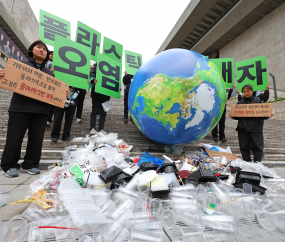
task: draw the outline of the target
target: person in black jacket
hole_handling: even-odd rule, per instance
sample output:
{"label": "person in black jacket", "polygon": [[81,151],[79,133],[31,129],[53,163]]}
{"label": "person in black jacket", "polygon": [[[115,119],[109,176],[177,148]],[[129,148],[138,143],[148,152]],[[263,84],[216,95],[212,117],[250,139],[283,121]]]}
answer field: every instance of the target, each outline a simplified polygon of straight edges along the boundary
{"label": "person in black jacket", "polygon": [[[55,107],[54,116],[54,123],[52,128],[51,137],[51,141],[53,142],[57,142],[60,135],[60,133],[63,117],[65,113],[65,122],[62,137],[62,141],[70,142],[71,141],[70,137],[70,133],[76,109],[77,104],[78,105],[77,97],[73,100],[74,104],[63,108]],[[78,95],[79,91],[79,89],[70,87],[72,91],[72,93],[78,93],[75,95]]]}
{"label": "person in black jacket", "polygon": [[[267,102],[269,98],[269,93],[270,87],[271,86],[267,85],[266,90],[265,89],[264,93],[260,93],[260,95],[258,96],[262,102]],[[242,100],[242,96],[237,88],[236,92],[238,95],[238,101]],[[253,96],[256,96],[256,91],[253,91]]]}
{"label": "person in black jacket", "polygon": [[107,113],[103,110],[102,103],[103,103],[110,100],[110,96],[108,96],[95,92],[95,86],[97,82],[96,76],[96,72],[97,64],[96,62],[93,67],[90,70],[90,80],[88,80],[89,85],[92,82],[93,86],[91,90],[92,106],[92,110],[90,118],[90,135],[94,135],[96,133],[96,116],[100,114],[99,124],[99,128],[97,131],[100,132],[100,131],[104,134],[106,134],[105,130],[104,132],[104,127],[106,116]]}
{"label": "person in black jacket", "polygon": [[[225,137],[225,129],[226,111],[226,103],[223,114],[218,124],[213,128],[212,132],[213,140],[216,141],[220,140],[222,142],[227,142],[226,138]],[[231,89],[229,89],[227,97],[227,100],[230,99],[231,95],[233,91],[233,88],[235,88],[235,85],[233,85]],[[219,127],[219,131],[218,129]],[[219,137],[218,135],[219,133]]]}
{"label": "person in black jacket", "polygon": [[129,91],[131,83],[133,76],[134,75],[127,74],[126,70],[124,73],[125,74],[123,78],[124,90],[124,122],[127,123],[128,121],[128,99]]}
{"label": "person in black jacket", "polygon": [[[19,174],[18,168],[20,167],[18,163],[21,156],[21,148],[24,136],[28,128],[28,138],[26,152],[23,163],[21,165],[21,172],[25,172],[29,174],[40,174],[38,167],[40,160],[44,135],[47,121],[50,110],[50,104],[45,103],[19,94],[13,93],[9,110],[9,117],[6,142],[1,161],[1,166],[5,173],[5,177],[17,177]],[[44,66],[48,58],[48,48],[42,41],[38,40],[31,45],[28,50],[29,61],[22,61],[22,62],[47,74],[54,76],[52,72]],[[4,78],[4,70],[0,70],[0,78]]]}
{"label": "person in black jacket", "polygon": [[[250,153],[250,149],[252,150],[254,157],[254,162],[260,162],[262,158],[263,154],[263,149],[264,145],[263,134],[262,136],[263,131],[264,119],[269,119],[264,117],[232,117],[233,119],[238,120],[238,124],[236,130],[238,131],[238,135],[240,150],[243,160],[247,161],[251,161]],[[248,84],[242,87],[243,98],[236,104],[246,104],[261,103],[260,98],[253,96],[253,87]],[[231,117],[231,113],[229,116]]]}
{"label": "person in black jacket", "polygon": [[85,91],[87,90],[81,89],[77,89],[79,90],[79,94],[77,98],[78,103],[77,107],[76,116],[76,122],[78,123],[82,123],[82,115],[84,103],[85,97],[87,92]]}

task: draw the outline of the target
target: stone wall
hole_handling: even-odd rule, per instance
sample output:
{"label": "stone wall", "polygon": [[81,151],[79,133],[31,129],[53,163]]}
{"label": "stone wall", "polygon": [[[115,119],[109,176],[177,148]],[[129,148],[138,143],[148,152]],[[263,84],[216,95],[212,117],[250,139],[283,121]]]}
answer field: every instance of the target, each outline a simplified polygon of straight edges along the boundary
{"label": "stone wall", "polygon": [[[285,16],[285,3],[281,5],[249,29],[226,46],[219,51],[219,58],[234,58],[235,62],[260,56],[266,55],[267,59],[267,72],[271,73],[275,76],[277,85],[277,90],[281,91],[285,91],[285,67],[284,63],[285,59],[285,45],[284,41],[285,35],[285,26],[284,22]],[[268,75],[269,83],[273,89],[272,78]],[[278,97],[283,97],[285,93],[281,92],[278,92]]]}
{"label": "stone wall", "polygon": [[[27,39],[31,43],[38,39],[39,28],[39,24],[27,0],[0,0],[4,5],[6,9],[14,20],[19,28],[24,34]],[[11,6],[12,4],[12,10],[10,14],[10,12]],[[40,13],[35,13],[38,14]]]}
{"label": "stone wall", "polygon": [[281,101],[280,101],[273,103],[273,108],[274,116],[271,118],[273,119],[281,120],[285,120],[285,100]]}

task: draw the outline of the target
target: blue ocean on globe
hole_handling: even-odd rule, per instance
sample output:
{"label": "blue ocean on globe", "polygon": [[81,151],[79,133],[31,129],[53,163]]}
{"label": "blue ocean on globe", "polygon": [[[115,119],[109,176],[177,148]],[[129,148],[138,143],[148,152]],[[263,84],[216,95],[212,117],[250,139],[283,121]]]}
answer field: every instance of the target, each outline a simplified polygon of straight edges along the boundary
{"label": "blue ocean on globe", "polygon": [[133,120],[137,126],[146,136],[155,141],[164,144],[172,145],[177,144],[189,144],[202,138],[214,128],[222,116],[226,100],[226,90],[224,82],[220,72],[214,63],[206,57],[193,51],[182,49],[170,49],[155,56],[141,67],[136,73],[130,86],[128,106]]}

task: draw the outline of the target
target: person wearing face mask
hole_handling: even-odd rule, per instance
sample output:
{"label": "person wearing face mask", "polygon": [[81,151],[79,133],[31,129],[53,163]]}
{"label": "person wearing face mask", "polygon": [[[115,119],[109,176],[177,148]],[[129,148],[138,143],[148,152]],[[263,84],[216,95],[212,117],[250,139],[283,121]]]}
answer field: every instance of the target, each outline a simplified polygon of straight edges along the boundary
{"label": "person wearing face mask", "polygon": [[[264,143],[263,134],[263,130],[264,120],[269,118],[267,117],[232,117],[233,119],[238,120],[238,124],[236,129],[238,132],[238,137],[240,149],[242,156],[243,160],[250,162],[251,160],[250,154],[250,150],[252,150],[254,157],[254,162],[260,162],[262,158],[263,154]],[[253,95],[253,89],[252,85],[247,84],[242,87],[242,91],[243,97],[237,104],[247,104],[260,103],[262,102],[260,98]],[[271,118],[272,116],[275,114],[271,114]],[[231,117],[231,113],[229,116]]]}
{"label": "person wearing face mask", "polygon": [[[7,133],[6,142],[1,161],[1,166],[5,174],[5,176],[10,178],[19,176],[19,170],[20,166],[18,162],[21,156],[21,148],[24,136],[28,129],[28,138],[26,152],[23,163],[21,165],[21,172],[27,173],[32,175],[41,173],[38,168],[41,156],[42,146],[46,125],[46,124],[50,110],[50,104],[46,103],[15,93],[13,93],[9,110],[9,116]],[[45,67],[45,65],[48,59],[48,47],[41,41],[37,39],[28,49],[29,60],[21,62],[39,70],[51,76],[54,76],[52,71]],[[5,77],[5,70],[0,70],[0,79]]]}

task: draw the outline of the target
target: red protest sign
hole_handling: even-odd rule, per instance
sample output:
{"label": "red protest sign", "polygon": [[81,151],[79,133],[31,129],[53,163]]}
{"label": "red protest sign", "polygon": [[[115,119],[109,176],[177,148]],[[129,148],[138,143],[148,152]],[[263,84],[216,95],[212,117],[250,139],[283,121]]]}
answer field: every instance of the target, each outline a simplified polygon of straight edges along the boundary
{"label": "red protest sign", "polygon": [[12,58],[9,58],[4,70],[5,70],[5,76],[0,81],[0,87],[31,98],[62,108],[63,108],[65,103],[66,97],[66,90],[69,85],[37,69],[23,63]]}

